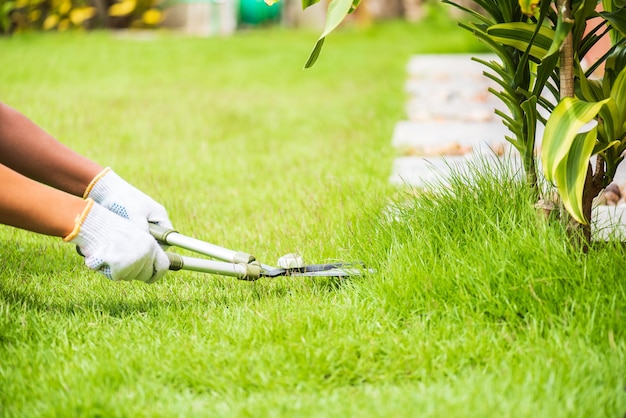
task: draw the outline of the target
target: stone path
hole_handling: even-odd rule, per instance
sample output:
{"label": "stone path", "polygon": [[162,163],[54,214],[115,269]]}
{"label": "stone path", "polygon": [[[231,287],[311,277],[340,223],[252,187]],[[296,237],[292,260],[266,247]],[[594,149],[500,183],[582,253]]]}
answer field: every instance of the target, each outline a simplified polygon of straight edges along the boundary
{"label": "stone path", "polygon": [[491,87],[497,88],[497,84],[483,75],[485,66],[472,60],[473,56],[486,60],[496,60],[497,56],[489,54],[449,54],[445,55],[421,55],[413,57],[409,62],[407,68],[408,77],[405,88],[408,96],[406,104],[406,120],[399,121],[395,126],[392,142],[399,156],[394,161],[389,181],[393,184],[424,187],[436,180],[444,182],[452,167],[463,168],[469,160],[477,155],[488,156],[503,155],[511,149],[504,136],[509,133],[499,117],[494,113],[494,109],[499,108],[504,111],[503,104],[487,90]]}
{"label": "stone path", "polygon": [[[406,89],[407,94],[406,119],[398,122],[393,132],[392,143],[398,154],[393,163],[392,172],[389,178],[390,183],[399,186],[426,188],[430,185],[445,184],[452,168],[462,171],[471,162],[473,167],[478,163],[489,163],[489,158],[497,158],[521,174],[521,165],[517,151],[505,140],[505,135],[510,135],[499,116],[494,113],[495,108],[506,111],[503,104],[487,90],[491,87],[498,88],[497,84],[482,74],[487,68],[482,64],[473,61],[471,57],[478,57],[486,61],[496,60],[497,56],[490,54],[449,54],[445,55],[421,55],[413,57],[408,63]],[[607,240],[611,235],[626,242],[626,199],[616,206],[596,206],[593,216],[593,232],[595,240]],[[617,172],[616,184],[626,184],[626,162]],[[542,126],[538,126],[537,139],[542,137]]]}

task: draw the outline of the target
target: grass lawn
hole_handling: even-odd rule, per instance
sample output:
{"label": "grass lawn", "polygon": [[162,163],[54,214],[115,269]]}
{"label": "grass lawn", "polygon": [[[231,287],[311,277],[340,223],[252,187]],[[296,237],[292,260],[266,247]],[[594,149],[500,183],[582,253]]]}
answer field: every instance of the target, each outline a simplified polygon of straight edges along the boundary
{"label": "grass lawn", "polygon": [[[179,231],[229,248],[250,252],[269,265],[285,253],[299,252],[311,263],[336,259],[363,260],[378,273],[345,281],[330,279],[263,279],[253,283],[199,273],[172,272],[156,285],[111,282],[86,269],[72,247],[56,239],[0,226],[0,415],[10,417],[73,416],[136,417],[623,417],[626,410],[626,291],[624,250],[618,245],[594,246],[587,256],[570,246],[561,227],[539,223],[524,189],[505,175],[503,181],[482,170],[470,187],[462,179],[433,196],[394,190],[387,182],[394,153],[390,143],[394,124],[404,117],[405,66],[414,53],[478,51],[478,44],[452,22],[434,17],[419,25],[391,22],[364,29],[347,27],[328,38],[319,62],[310,70],[301,70],[318,33],[270,29],[243,31],[229,38],[197,39],[159,33],[152,41],[103,33],[25,34],[0,40],[0,99],[22,111],[63,142],[115,171],[164,204]],[[389,217],[388,204],[397,200],[400,208]]]}

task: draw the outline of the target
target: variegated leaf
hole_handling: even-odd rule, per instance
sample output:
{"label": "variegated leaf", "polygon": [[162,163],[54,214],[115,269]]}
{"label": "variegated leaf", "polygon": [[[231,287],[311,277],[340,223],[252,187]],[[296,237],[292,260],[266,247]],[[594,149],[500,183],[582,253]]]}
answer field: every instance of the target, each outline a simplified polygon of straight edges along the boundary
{"label": "variegated leaf", "polygon": [[533,41],[533,36],[536,29],[535,25],[522,22],[512,22],[510,23],[497,24],[487,28],[487,33],[492,40],[501,44],[511,46],[521,51],[525,52],[532,40],[530,48],[530,55],[538,59],[543,59],[548,54],[555,36],[555,31],[548,27],[542,26]]}
{"label": "variegated leaf", "polygon": [[556,106],[546,124],[543,137],[541,157],[544,169],[544,173],[547,180],[554,183],[556,171],[559,165],[567,156],[574,140],[581,128],[595,118],[602,107],[609,99],[599,102],[588,103],[575,98],[565,98]]}
{"label": "variegated leaf", "polygon": [[574,137],[569,151],[565,159],[561,161],[556,171],[555,176],[560,197],[565,208],[576,221],[582,224],[588,224],[589,220],[583,215],[582,200],[585,180],[589,162],[596,141],[597,133],[597,128],[593,127],[590,131],[578,134]]}

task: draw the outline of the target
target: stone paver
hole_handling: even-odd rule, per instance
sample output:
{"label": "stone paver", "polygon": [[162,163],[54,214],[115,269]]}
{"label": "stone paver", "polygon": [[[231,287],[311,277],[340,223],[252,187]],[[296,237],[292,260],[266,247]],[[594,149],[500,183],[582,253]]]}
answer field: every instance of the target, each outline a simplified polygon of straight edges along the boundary
{"label": "stone paver", "polygon": [[438,179],[444,183],[452,168],[463,169],[472,157],[510,153],[510,147],[505,138],[509,133],[499,116],[494,113],[496,108],[505,111],[501,102],[488,90],[499,86],[483,74],[487,67],[471,59],[477,57],[486,61],[496,60],[497,56],[490,54],[415,55],[408,63],[405,89],[407,93],[406,120],[399,121],[394,129],[392,144],[400,155],[394,162],[389,180],[392,184],[425,187]]}
{"label": "stone paver", "polygon": [[[392,143],[399,156],[394,160],[389,180],[393,185],[423,188],[446,184],[452,169],[468,177],[471,173],[468,168],[483,164],[505,164],[516,173],[523,173],[518,153],[504,138],[511,133],[503,124],[500,117],[493,112],[497,109],[507,112],[500,101],[489,91],[490,87],[500,90],[496,83],[482,74],[489,69],[482,64],[472,61],[473,56],[486,61],[497,60],[497,56],[489,54],[447,54],[443,55],[421,55],[413,57],[407,65],[407,79],[405,87],[407,93],[406,110],[406,119],[398,122],[394,128]],[[597,206],[592,213],[592,231],[594,240],[606,240],[612,237],[626,242],[626,202],[615,206]],[[616,174],[615,183],[626,184],[626,165],[622,164]],[[537,124],[537,139],[538,145],[543,134],[543,125]]]}

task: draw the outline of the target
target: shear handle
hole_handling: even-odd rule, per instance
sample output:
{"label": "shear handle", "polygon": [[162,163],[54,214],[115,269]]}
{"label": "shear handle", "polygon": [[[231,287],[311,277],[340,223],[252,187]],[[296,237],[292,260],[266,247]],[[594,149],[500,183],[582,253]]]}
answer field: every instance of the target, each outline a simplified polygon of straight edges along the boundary
{"label": "shear handle", "polygon": [[220,260],[232,263],[240,264],[241,263],[248,264],[255,261],[255,257],[250,254],[243,252],[239,252],[228,249],[203,241],[180,234],[176,230],[164,227],[151,223],[150,226],[150,233],[159,241],[168,245],[175,246],[182,248]]}

